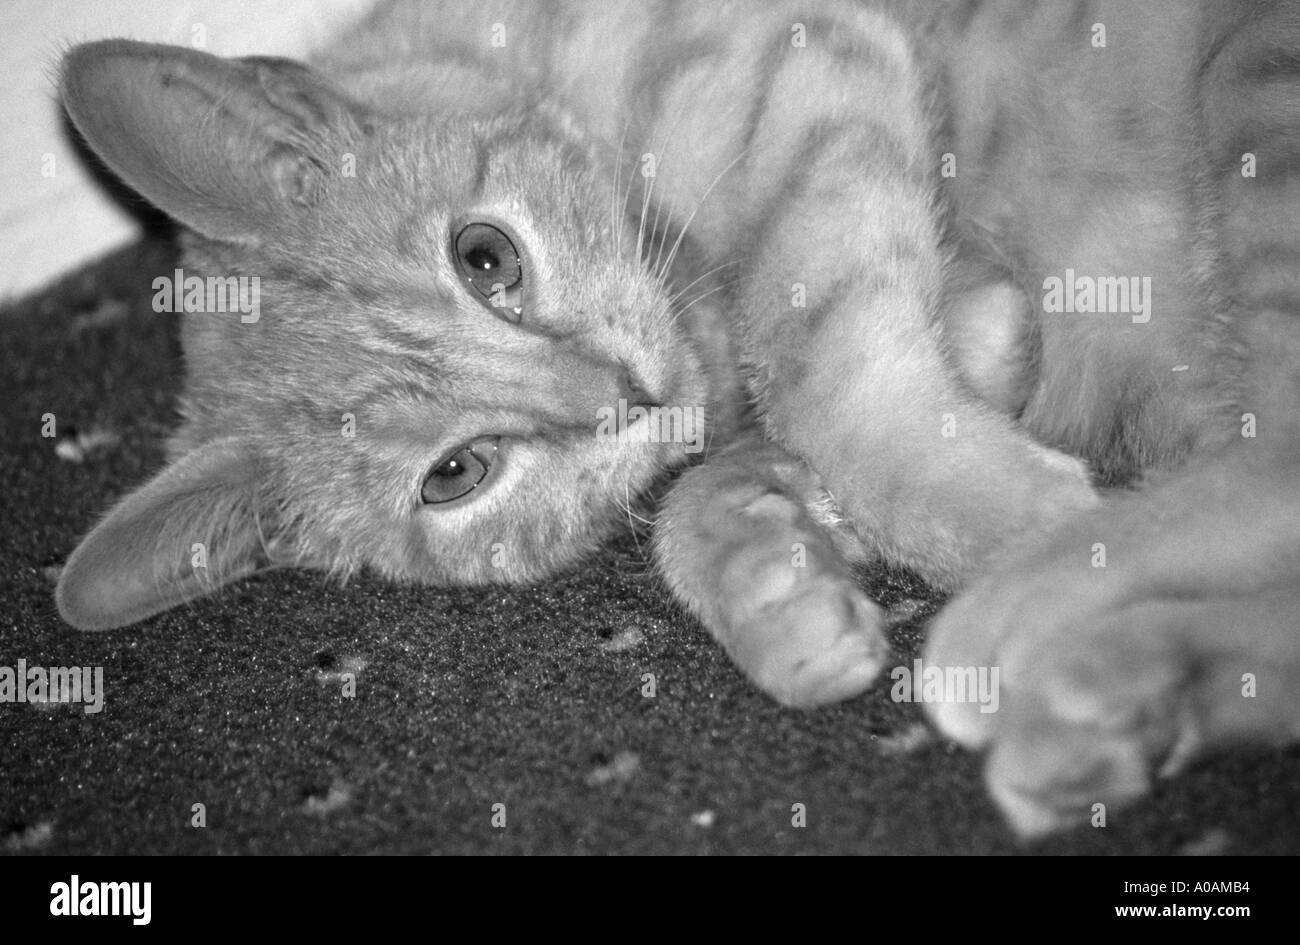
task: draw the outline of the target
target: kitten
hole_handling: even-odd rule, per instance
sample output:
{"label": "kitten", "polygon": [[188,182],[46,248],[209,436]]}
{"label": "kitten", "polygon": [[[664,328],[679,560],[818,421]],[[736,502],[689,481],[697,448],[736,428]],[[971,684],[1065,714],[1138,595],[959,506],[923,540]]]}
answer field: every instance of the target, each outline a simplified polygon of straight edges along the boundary
{"label": "kitten", "polygon": [[[1296,285],[1283,261],[1293,258],[1294,74],[1296,7],[989,0],[922,5],[825,0],[816,3],[443,3],[390,2],[310,65],[264,58],[223,60],[193,50],[112,40],[76,47],[64,61],[61,95],[75,126],[114,173],[185,226],[185,273],[260,280],[260,316],[190,311],[182,319],[188,375],[168,467],[111,511],[69,558],[56,595],[63,618],[86,630],[126,625],[272,564],[434,583],[536,582],[590,554],[659,479],[705,454],[668,492],[655,532],[656,559],[670,586],[757,685],[791,706],[848,698],[872,685],[889,659],[880,609],[857,588],[849,565],[871,557],[910,567],[944,591],[969,587],[937,620],[925,658],[937,667],[1000,667],[1005,691],[997,714],[957,700],[929,705],[940,728],[972,745],[990,745],[989,783],[1016,827],[1028,833],[1063,825],[1096,800],[1125,801],[1144,791],[1152,768],[1181,762],[1214,738],[1295,736],[1300,641],[1281,619],[1300,612],[1296,472]],[[1076,304],[1078,275],[1125,301],[1125,311],[1057,311],[1049,285]],[[1079,455],[1108,487],[1157,471],[1143,491],[1101,499]],[[1249,703],[1227,685],[1246,671],[1261,681]],[[1261,159],[1254,178],[1240,176],[1243,151]],[[1259,418],[1250,439],[1237,435],[1243,413]]]}

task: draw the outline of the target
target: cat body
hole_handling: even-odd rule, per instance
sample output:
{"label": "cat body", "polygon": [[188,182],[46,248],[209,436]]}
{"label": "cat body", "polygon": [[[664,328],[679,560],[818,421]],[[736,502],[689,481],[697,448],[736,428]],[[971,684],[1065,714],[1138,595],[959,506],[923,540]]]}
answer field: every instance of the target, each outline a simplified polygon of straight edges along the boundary
{"label": "cat body", "polygon": [[[583,558],[686,464],[661,505],[655,555],[667,583],[760,687],[791,705],[855,696],[875,681],[888,657],[880,609],[857,588],[850,565],[872,558],[912,568],[942,590],[967,589],[936,623],[926,657],[941,665],[1003,667],[1004,709],[984,716],[959,703],[930,706],[943,730],[990,751],[989,784],[1023,832],[1059,827],[1092,798],[1127,800],[1145,790],[1151,770],[1223,738],[1295,736],[1300,653],[1284,618],[1300,612],[1300,471],[1295,186],[1297,5],[1074,2],[822,3],[388,3],[310,65],[113,41],[75,48],[64,63],[62,99],[86,142],[125,181],[184,225],[186,271],[260,279],[262,313],[254,325],[215,311],[183,316],[187,380],[168,468],[117,506],[70,557],[56,596],[65,620],[90,630],[128,624],[272,564],[442,584],[537,581]],[[1226,686],[1268,653],[1271,697],[1245,706]],[[1143,478],[1143,489],[1121,495],[1097,491]],[[1243,153],[1258,157],[1255,177],[1241,175]],[[207,548],[206,567],[192,567],[194,542]]]}

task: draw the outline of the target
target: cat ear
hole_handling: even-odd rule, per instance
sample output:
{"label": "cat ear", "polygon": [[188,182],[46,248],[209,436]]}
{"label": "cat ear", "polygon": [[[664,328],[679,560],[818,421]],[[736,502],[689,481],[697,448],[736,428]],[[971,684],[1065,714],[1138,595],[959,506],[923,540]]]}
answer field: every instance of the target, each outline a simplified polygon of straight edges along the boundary
{"label": "cat ear", "polygon": [[266,563],[258,525],[259,504],[256,455],[240,440],[224,439],[199,447],[167,467],[157,476],[121,501],[83,540],[66,562],[56,589],[56,603],[63,619],[81,630],[101,630],[127,625],[212,591],[226,583],[251,574]]}
{"label": "cat ear", "polygon": [[63,59],[60,94],[68,115],[89,146],[124,181],[173,218],[204,235],[222,240],[248,240],[296,206],[309,206],[328,169],[339,166],[338,132],[365,127],[365,111],[307,65],[288,60],[268,58],[224,59],[189,48],[108,39],[74,47]]}

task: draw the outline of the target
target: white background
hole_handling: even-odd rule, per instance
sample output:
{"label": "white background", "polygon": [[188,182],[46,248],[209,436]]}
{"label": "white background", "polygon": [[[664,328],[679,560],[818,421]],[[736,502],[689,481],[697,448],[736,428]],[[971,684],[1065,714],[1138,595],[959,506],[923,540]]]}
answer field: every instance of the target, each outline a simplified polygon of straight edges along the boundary
{"label": "white background", "polygon": [[[77,42],[113,36],[190,45],[201,35],[204,50],[220,55],[264,54],[302,56],[321,46],[371,6],[376,0],[51,0],[0,0],[0,195],[0,303],[37,288],[70,269],[131,241],[137,233],[131,217],[104,195],[82,167],[65,139],[55,94],[56,65],[63,50]],[[53,176],[42,174],[53,155]]]}

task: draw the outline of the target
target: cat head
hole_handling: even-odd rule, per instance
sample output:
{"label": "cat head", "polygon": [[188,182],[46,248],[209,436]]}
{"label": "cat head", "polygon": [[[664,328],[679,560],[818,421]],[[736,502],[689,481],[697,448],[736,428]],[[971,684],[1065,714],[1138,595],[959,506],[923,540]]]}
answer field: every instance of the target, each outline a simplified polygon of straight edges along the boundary
{"label": "cat head", "polygon": [[166,468],[115,506],[70,556],[55,594],[62,617],[79,628],[100,629],[132,623],[269,565],[294,564],[348,574],[364,567],[397,579],[440,584],[534,581],[580,559],[628,517],[628,502],[701,447],[707,389],[699,354],[674,310],[669,284],[640,260],[616,195],[613,165],[561,119],[533,111],[432,116],[411,108],[392,113],[297,62],[260,58],[227,60],[189,49],[113,40],[76,47],[65,57],[60,94],[73,124],[109,170],[185,227],[182,269],[154,276],[154,308],[180,318],[187,377]]}

